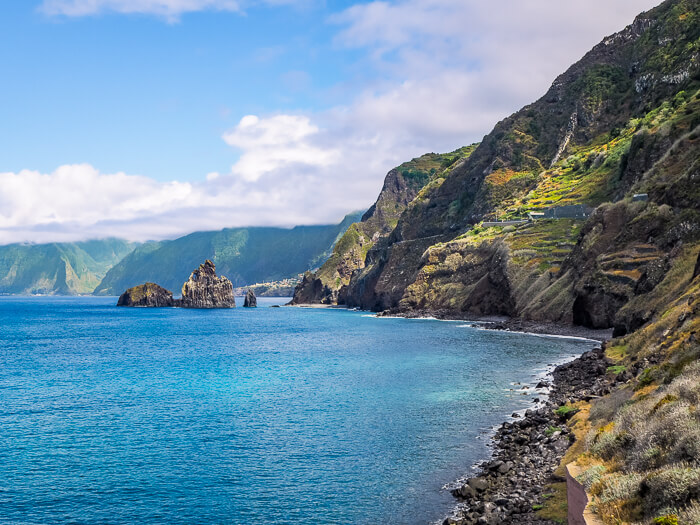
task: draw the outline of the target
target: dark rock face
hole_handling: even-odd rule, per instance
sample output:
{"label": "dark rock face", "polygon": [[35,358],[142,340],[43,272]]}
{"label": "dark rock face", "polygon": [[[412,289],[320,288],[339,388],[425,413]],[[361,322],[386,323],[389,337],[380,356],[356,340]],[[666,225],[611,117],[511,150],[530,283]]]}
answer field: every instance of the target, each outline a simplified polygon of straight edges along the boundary
{"label": "dark rock face", "polygon": [[156,284],[150,282],[133,287],[124,292],[119,298],[117,306],[140,307],[172,307],[175,303],[172,292]]}
{"label": "dark rock face", "polygon": [[173,299],[173,293],[158,285],[150,282],[129,289],[120,296],[117,306],[171,307],[176,306],[187,308],[235,308],[235,300],[231,281],[225,277],[217,277],[214,263],[207,259],[200,267],[193,271],[188,280],[182,285],[182,299]]}
{"label": "dark rock face", "polygon": [[192,272],[187,282],[184,283],[182,289],[182,296],[178,305],[185,308],[231,308],[235,307],[235,301],[232,282],[227,277],[217,277],[214,262],[207,260]]}
{"label": "dark rock face", "polygon": [[244,307],[257,307],[257,299],[252,289],[249,289],[246,294],[244,301]]}
{"label": "dark rock face", "polygon": [[[353,273],[364,268],[368,251],[382,243],[391,232],[402,214],[417,197],[423,188],[433,180],[435,172],[444,170],[446,165],[453,167],[458,165],[471,154],[476,145],[461,148],[448,154],[429,153],[405,163],[389,171],[385,178],[383,187],[376,201],[362,217],[360,222],[353,224],[337,242],[329,259],[314,273],[305,278],[295,290],[294,298],[291,304],[346,304],[348,287]],[[352,300],[356,302],[358,291],[354,290]]]}
{"label": "dark rock face", "polygon": [[290,304],[298,305],[299,304],[309,304],[319,302],[319,300],[324,294],[324,286],[321,279],[317,278],[312,272],[306,272],[303,277],[301,282],[295,287],[293,298]]}

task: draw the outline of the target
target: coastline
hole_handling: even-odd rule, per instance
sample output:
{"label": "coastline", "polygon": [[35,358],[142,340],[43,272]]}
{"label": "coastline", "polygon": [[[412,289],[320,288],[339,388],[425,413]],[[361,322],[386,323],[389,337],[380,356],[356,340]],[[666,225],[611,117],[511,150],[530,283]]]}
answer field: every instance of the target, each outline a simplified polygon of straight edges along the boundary
{"label": "coastline", "polygon": [[317,303],[311,303],[289,304],[290,303],[281,306],[288,307],[298,308],[317,309],[343,309],[345,310],[349,309],[347,306],[343,305],[323,304]]}
{"label": "coastline", "polygon": [[[595,341],[601,343],[612,338],[612,329],[593,329],[582,326],[545,321],[537,321],[505,316],[476,316],[464,315],[447,310],[422,310],[407,312],[403,312],[392,310],[385,310],[381,312],[373,312],[369,310],[361,310],[379,318],[431,319],[449,321],[460,321],[473,324],[475,328],[491,330],[497,330],[535,335],[568,337]],[[299,304],[286,304],[285,307],[324,309],[358,310],[344,305],[309,303],[301,303]]]}
{"label": "coastline", "polygon": [[[436,523],[443,525],[558,525],[558,522],[538,514],[546,500],[552,497],[565,498],[565,476],[559,471],[562,460],[577,438],[566,422],[573,414],[557,415],[555,410],[564,404],[590,400],[608,394],[615,385],[628,380],[623,374],[616,376],[606,373],[610,363],[604,354],[605,342],[612,338],[612,329],[597,330],[579,326],[495,316],[461,316],[448,311],[427,311],[407,312],[385,311],[373,314],[378,318],[431,319],[447,321],[460,321],[476,329],[495,330],[546,337],[562,337],[589,340],[594,348],[576,357],[572,356],[549,365],[534,377],[530,383],[513,385],[535,394],[532,407],[514,412],[488,434],[490,455],[472,467],[473,473],[448,484],[443,488],[450,491],[456,501],[451,514]],[[342,305],[288,305],[299,307],[348,309]]]}
{"label": "coastline", "polygon": [[593,329],[580,326],[544,321],[536,321],[504,316],[475,316],[463,315],[450,311],[440,311],[422,310],[410,312],[402,312],[387,310],[377,313],[377,317],[398,317],[412,319],[432,318],[440,320],[446,320],[463,321],[467,323],[473,323],[477,328],[541,335],[561,336],[587,339],[601,343],[612,338],[612,329]]}
{"label": "coastline", "polygon": [[604,344],[544,373],[546,378],[540,380],[534,388],[542,388],[542,397],[535,407],[513,413],[509,420],[498,426],[490,439],[491,455],[476,466],[476,473],[446,486],[457,500],[451,514],[442,520],[442,525],[557,525],[555,521],[540,516],[536,513],[553,493],[547,489],[554,484],[563,484],[566,479],[557,471],[563,458],[576,439],[567,422],[573,413],[558,415],[554,411],[563,404],[592,399],[609,393],[614,385],[626,381],[625,377],[607,375],[608,361],[604,354]]}

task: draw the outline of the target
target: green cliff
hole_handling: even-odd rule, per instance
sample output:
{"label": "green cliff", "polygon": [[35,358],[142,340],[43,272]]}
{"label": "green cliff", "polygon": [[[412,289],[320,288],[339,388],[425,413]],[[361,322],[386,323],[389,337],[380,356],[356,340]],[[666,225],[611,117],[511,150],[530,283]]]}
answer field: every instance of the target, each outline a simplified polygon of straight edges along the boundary
{"label": "green cliff", "polygon": [[334,246],[332,253],[326,262],[314,273],[307,273],[295,291],[292,304],[312,303],[335,304],[344,302],[344,294],[354,271],[363,268],[367,253],[373,246],[385,241],[387,237],[396,226],[401,215],[412,201],[423,199],[426,194],[441,185],[452,170],[463,163],[475,149],[477,145],[470,145],[446,154],[429,153],[404,163],[393,169],[386,175],[382,189],[376,201],[357,223],[352,224]]}
{"label": "green cliff", "polygon": [[[615,317],[621,306],[639,293],[648,293],[672,265],[680,247],[698,242],[698,187],[696,178],[700,116],[697,6],[687,1],[667,2],[640,17],[623,31],[606,39],[555,81],[544,97],[497,124],[471,155],[448,173],[442,184],[428,188],[408,205],[384,243],[373,245],[351,278],[342,300],[347,304],[377,311],[445,310],[462,315],[508,314],[532,319],[571,322],[597,328],[614,327],[623,330],[630,321]],[[564,219],[547,219],[521,225],[486,227],[481,222],[527,218],[527,214],[561,210],[573,205],[596,211]],[[635,200],[634,194],[647,193],[646,200]]]}

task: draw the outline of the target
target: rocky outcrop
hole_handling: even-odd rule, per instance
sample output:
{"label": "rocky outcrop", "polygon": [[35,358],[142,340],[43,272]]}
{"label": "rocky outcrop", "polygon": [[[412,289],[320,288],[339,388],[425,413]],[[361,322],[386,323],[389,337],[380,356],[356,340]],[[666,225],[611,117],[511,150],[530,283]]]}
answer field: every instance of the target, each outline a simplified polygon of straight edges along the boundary
{"label": "rocky outcrop", "polygon": [[150,282],[130,288],[120,296],[116,306],[166,307],[203,308],[235,308],[235,300],[231,281],[225,277],[217,277],[214,263],[207,260],[192,272],[187,282],[182,285],[182,299],[173,299],[173,293],[160,286]]}
{"label": "rocky outcrop", "polygon": [[186,308],[231,308],[235,307],[235,300],[232,283],[227,277],[217,277],[214,263],[208,259],[192,272],[188,280],[183,284],[182,291],[182,297],[179,302],[179,306]]}
{"label": "rocky outcrop", "polygon": [[243,306],[247,308],[252,308],[257,307],[257,299],[255,294],[252,289],[249,289],[245,295],[244,304]]}
{"label": "rocky outcrop", "polygon": [[175,305],[172,292],[154,283],[148,283],[133,287],[127,290],[119,297],[117,306],[138,307],[171,307]]}
{"label": "rocky outcrop", "polygon": [[295,288],[291,304],[298,305],[303,304],[322,303],[324,298],[331,292],[326,290],[321,279],[312,272],[305,272],[300,282]]}

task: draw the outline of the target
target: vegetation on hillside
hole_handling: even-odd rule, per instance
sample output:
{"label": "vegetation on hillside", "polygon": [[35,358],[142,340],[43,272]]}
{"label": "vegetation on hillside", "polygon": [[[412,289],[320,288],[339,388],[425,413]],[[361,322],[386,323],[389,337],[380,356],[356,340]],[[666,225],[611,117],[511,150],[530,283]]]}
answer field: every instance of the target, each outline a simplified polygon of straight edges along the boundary
{"label": "vegetation on hillside", "polygon": [[238,287],[257,282],[276,281],[296,276],[305,271],[316,267],[326,259],[335,243],[349,225],[358,219],[361,213],[357,212],[347,216],[339,225],[299,226],[290,229],[278,228],[235,228],[212,232],[198,232],[173,240],[150,244],[136,250],[111,269],[95,290],[96,295],[116,295],[133,286],[148,281],[157,283],[167,289],[177,292],[192,270],[198,266],[202,260],[209,259],[216,263],[217,273],[227,277]]}
{"label": "vegetation on hillside", "polygon": [[117,239],[108,239],[73,243],[31,244],[15,244],[0,246],[0,294],[56,294],[63,295],[90,294],[106,274],[108,270],[138,246],[137,244]]}
{"label": "vegetation on hillside", "polygon": [[343,289],[349,284],[351,276],[354,271],[363,267],[368,252],[376,243],[385,238],[395,228],[400,217],[409,203],[425,200],[427,194],[441,184],[453,169],[471,155],[477,145],[473,144],[445,154],[429,153],[404,163],[393,169],[387,174],[383,188],[376,202],[362,217],[361,221],[353,224],[349,227],[335,245],[330,256],[315,273],[308,273],[297,288],[293,302],[298,304],[308,302],[333,303],[342,302]]}

